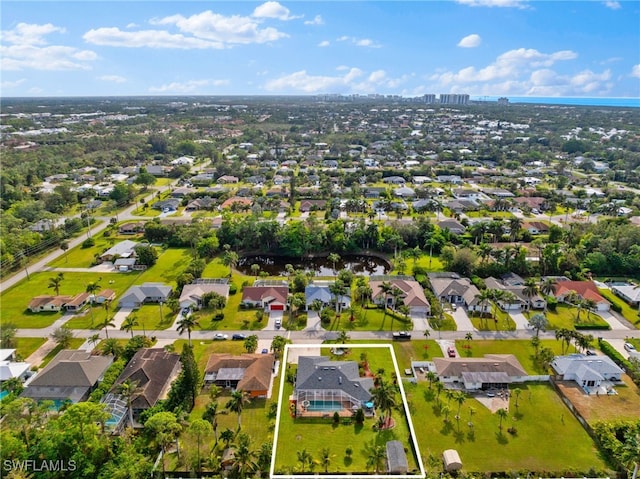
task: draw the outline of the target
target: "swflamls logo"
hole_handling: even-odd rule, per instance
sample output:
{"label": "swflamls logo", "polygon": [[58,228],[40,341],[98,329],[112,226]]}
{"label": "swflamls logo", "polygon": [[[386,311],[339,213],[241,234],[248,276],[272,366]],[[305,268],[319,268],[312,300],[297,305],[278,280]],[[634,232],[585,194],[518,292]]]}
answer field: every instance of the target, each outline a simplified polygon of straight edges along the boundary
{"label": "swflamls logo", "polygon": [[76,470],[76,464],[75,460],[71,460],[67,461],[63,460],[43,460],[39,461],[35,460],[3,460],[3,470],[8,472],[13,470],[35,472],[41,472],[45,471],[56,472],[70,472]]}

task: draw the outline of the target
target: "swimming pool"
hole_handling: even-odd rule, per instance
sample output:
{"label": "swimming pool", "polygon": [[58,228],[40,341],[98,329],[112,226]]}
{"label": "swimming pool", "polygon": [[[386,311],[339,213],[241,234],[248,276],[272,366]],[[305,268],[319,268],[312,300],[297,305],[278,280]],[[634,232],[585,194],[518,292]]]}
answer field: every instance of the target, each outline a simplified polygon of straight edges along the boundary
{"label": "swimming pool", "polygon": [[307,411],[320,411],[324,412],[331,411],[341,411],[343,408],[343,404],[339,401],[323,400],[311,400],[306,408]]}

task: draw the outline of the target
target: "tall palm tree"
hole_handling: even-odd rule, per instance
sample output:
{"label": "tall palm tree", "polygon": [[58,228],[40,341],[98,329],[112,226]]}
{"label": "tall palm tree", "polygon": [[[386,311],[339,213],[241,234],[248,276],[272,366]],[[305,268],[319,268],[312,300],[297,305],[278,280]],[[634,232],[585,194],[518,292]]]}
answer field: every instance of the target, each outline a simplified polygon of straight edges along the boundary
{"label": "tall palm tree", "polygon": [[342,344],[346,344],[350,339],[350,337],[345,330],[340,330],[340,331],[336,340],[337,340],[338,343]]}
{"label": "tall palm tree", "polygon": [[517,217],[512,217],[509,221],[510,234],[510,238],[511,242],[515,242],[520,231],[522,226],[522,219]]}
{"label": "tall palm tree", "polygon": [[211,424],[205,420],[201,419],[197,419],[192,421],[189,428],[190,432],[196,436],[197,450],[197,471],[199,475],[201,472],[201,453],[200,455],[202,437],[208,434],[212,429]]}
{"label": "tall palm tree", "polygon": [[48,289],[54,289],[56,296],[59,296],[59,293],[62,281],[64,280],[64,276],[63,273],[58,273],[58,275],[49,279]]}
{"label": "tall palm tree", "polygon": [[100,323],[98,325],[98,329],[103,329],[105,330],[105,334],[107,339],[109,338],[108,333],[108,327],[115,327],[115,323],[113,322],[113,318],[111,318],[107,315],[104,320]]}
{"label": "tall palm tree", "polygon": [[134,314],[129,314],[125,319],[122,324],[120,329],[131,333],[131,337],[132,339],[134,335],[133,333],[134,327],[139,325],[137,324],[139,324],[137,316]]}
{"label": "tall palm tree", "polygon": [[527,298],[528,302],[528,306],[531,307],[531,299],[537,295],[539,290],[538,286],[536,282],[533,278],[528,278],[525,282],[522,294]]}
{"label": "tall palm tree", "polygon": [[384,446],[380,445],[374,445],[368,450],[367,468],[371,468],[374,469],[375,474],[378,474],[380,470],[383,465],[386,458],[386,451]]}
{"label": "tall palm tree", "polygon": [[456,415],[456,419],[460,420],[459,419],[460,415],[460,410],[463,404],[466,400],[466,398],[465,394],[461,391],[456,391],[453,397],[454,401],[458,404],[458,407]]}
{"label": "tall palm tree", "polygon": [[296,452],[298,462],[300,462],[300,472],[304,473],[307,465],[311,466],[313,463],[313,458],[311,454],[305,449]]}
{"label": "tall palm tree", "polygon": [[177,326],[177,330],[180,336],[187,330],[188,338],[188,344],[191,348],[191,332],[194,328],[199,326],[199,322],[194,315],[187,315],[189,316],[184,316],[178,321]]}
{"label": "tall palm tree", "polygon": [[229,267],[229,275],[232,276],[233,269],[237,264],[239,260],[239,256],[238,253],[227,248],[228,245],[225,245],[225,252],[222,257],[222,262],[224,265]]}
{"label": "tall palm tree", "polygon": [[539,289],[541,293],[548,296],[553,294],[555,290],[555,280],[552,278],[545,278],[541,283]]}
{"label": "tall palm tree", "polygon": [[385,415],[385,423],[387,423],[391,417],[391,410],[397,406],[396,392],[393,385],[383,380],[380,380],[377,387],[372,390],[372,396],[376,405]]}
{"label": "tall palm tree", "polygon": [[499,417],[499,429],[502,430],[502,424],[503,420],[507,418],[508,414],[507,410],[502,408],[498,410],[497,413]]}
{"label": "tall palm tree", "polygon": [[320,464],[323,466],[325,474],[328,473],[328,469],[331,463],[332,458],[336,455],[332,455],[329,448],[322,448],[320,458]]}
{"label": "tall palm tree", "polygon": [[337,274],[336,263],[338,263],[339,262],[341,258],[339,254],[335,253],[330,253],[327,258],[330,263],[331,261],[333,268],[334,274],[338,275]]}
{"label": "tall palm tree", "polygon": [[94,318],[93,308],[95,301],[95,295],[101,288],[98,282],[94,281],[95,282],[89,282],[86,287],[85,291],[91,295],[90,298],[90,310],[91,314],[92,324],[93,326]]}
{"label": "tall palm tree", "polygon": [[218,442],[217,425],[218,427],[217,418],[217,414],[218,402],[215,400],[211,400],[207,405],[202,415],[202,418],[210,423],[214,433],[215,441],[216,445]]}
{"label": "tall palm tree", "polygon": [[476,297],[481,308],[481,317],[482,317],[487,304],[492,298],[492,294],[491,290],[487,289],[485,289],[480,291],[480,292]]}
{"label": "tall palm tree", "polygon": [[243,433],[237,436],[237,443],[234,452],[234,457],[232,466],[232,470],[237,478],[243,479],[255,471],[257,466],[255,462],[255,453],[250,448],[250,436]]}
{"label": "tall palm tree", "polygon": [[127,407],[129,423],[132,428],[134,425],[132,403],[144,390],[138,386],[138,381],[133,381],[129,378],[115,388],[118,395],[125,399]]}
{"label": "tall palm tree", "polygon": [[247,392],[239,389],[232,393],[231,397],[224,407],[230,411],[237,413],[238,419],[238,429],[242,428],[241,427],[241,414],[245,404],[248,404],[250,401],[249,396]]}
{"label": "tall palm tree", "polygon": [[339,315],[341,311],[341,304],[340,300],[342,295],[343,297],[346,293],[346,287],[344,283],[338,278],[336,281],[329,285],[329,290],[335,299],[335,307],[336,315]]}

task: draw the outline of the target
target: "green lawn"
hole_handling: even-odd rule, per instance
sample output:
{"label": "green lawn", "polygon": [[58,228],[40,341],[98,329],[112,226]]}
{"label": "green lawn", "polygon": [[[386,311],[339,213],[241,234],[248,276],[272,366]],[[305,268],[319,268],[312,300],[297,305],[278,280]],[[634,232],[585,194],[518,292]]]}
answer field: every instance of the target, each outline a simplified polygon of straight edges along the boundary
{"label": "green lawn", "polygon": [[15,338],[16,344],[16,356],[24,360],[25,360],[41,346],[46,342],[46,338],[31,338],[19,337]]}
{"label": "green lawn", "polygon": [[[397,423],[393,429],[377,432],[372,429],[375,419],[371,418],[366,419],[364,425],[346,424],[342,421],[338,424],[334,424],[331,418],[292,418],[288,411],[288,401],[286,400],[293,391],[293,386],[285,381],[276,448],[275,469],[276,473],[302,472],[297,457],[298,451],[306,450],[317,461],[323,448],[328,447],[333,458],[328,469],[329,473],[367,472],[368,450],[375,445],[385,445],[388,440],[399,440],[411,451],[409,427],[404,411],[393,411],[393,417]],[[387,348],[366,348],[350,347],[347,359],[360,361],[362,352],[366,354],[370,370],[374,372],[381,368],[385,370],[385,375],[389,380],[394,370],[392,360]],[[417,459],[409,452],[408,457],[410,471],[417,469]],[[350,457],[346,453],[348,447],[353,451]],[[319,466],[314,471],[323,472]]]}
{"label": "green lawn", "polygon": [[435,357],[443,357],[442,350],[435,340],[416,339],[420,337],[415,335],[411,341],[395,341],[390,343],[388,340],[351,340],[348,344],[391,344],[397,359],[399,369],[402,371],[410,366],[412,361],[418,361],[429,360]]}
{"label": "green lawn", "polygon": [[517,328],[515,323],[508,313],[502,311],[498,306],[491,310],[495,313],[495,317],[481,317],[472,312],[469,316],[475,328],[481,331],[513,331]]}
{"label": "green lawn", "polygon": [[[468,397],[460,409],[461,421],[454,420],[458,405],[451,401],[449,422],[445,423],[444,416],[436,405],[435,387],[430,391],[427,382],[416,385],[405,384],[406,390],[421,452],[427,464],[429,456],[440,458],[444,449],[456,449],[460,455],[464,472],[504,471],[508,472],[525,471],[579,471],[585,474],[591,468],[602,470],[606,467],[593,441],[565,406],[550,385],[539,383],[519,384],[518,388],[522,391],[517,410],[512,396],[508,418],[504,420],[502,430],[499,430],[499,418],[476,400]],[[473,427],[468,426],[470,406],[475,412],[472,417]],[[517,434],[506,432],[511,427],[516,427]],[[443,403],[448,403],[443,394],[440,398]],[[439,465],[430,471],[438,471]]]}
{"label": "green lawn", "polygon": [[221,256],[217,256],[208,263],[203,272],[202,277],[207,278],[221,278],[229,276],[229,267],[224,265],[221,260]]}
{"label": "green lawn", "polygon": [[411,321],[407,322],[404,317],[387,309],[386,317],[384,309],[376,307],[375,305],[371,305],[365,309],[357,305],[353,311],[353,320],[351,320],[351,316],[348,312],[343,312],[338,319],[333,313],[331,324],[323,326],[328,330],[337,331],[344,329],[346,330],[365,331],[398,331],[411,329]]}
{"label": "green lawn", "polygon": [[78,245],[47,265],[56,268],[90,268],[96,254],[101,254],[105,251],[121,241],[126,240],[134,240],[141,239],[141,235],[110,236],[105,238],[102,233],[92,237],[95,242],[95,246],[88,248],[82,248],[82,245]]}
{"label": "green lawn", "polygon": [[168,283],[175,287],[176,279],[186,268],[192,259],[192,253],[190,249],[186,248],[169,248],[167,249],[158,251],[159,255],[156,264],[145,271],[140,275],[139,283],[150,282],[159,282]]}
{"label": "green lawn", "polygon": [[[555,311],[548,310],[544,313],[549,321],[549,325],[548,329],[555,330],[563,328],[570,329],[575,329],[577,317],[577,308],[563,304],[558,304]],[[605,326],[608,324],[602,318],[593,312],[589,312],[583,309],[580,314],[580,325],[592,325]],[[529,312],[524,313],[527,318],[536,313]]]}
{"label": "green lawn", "polygon": [[[56,272],[41,272],[30,275],[30,280],[25,279],[7,290],[1,293],[0,298],[2,305],[2,323],[11,322],[19,328],[41,328],[49,326],[56,320],[62,317],[62,313],[32,313],[26,309],[33,296],[41,295],[51,295],[56,293],[52,290],[47,288],[50,278],[57,276]],[[139,273],[125,273],[111,274],[74,272],[65,274],[60,290],[60,295],[74,295],[85,291],[88,283],[98,281],[102,288],[109,288],[115,291],[118,296],[122,294],[131,285],[139,283]],[[85,316],[71,321],[70,327],[81,327],[71,323],[85,324],[90,321],[90,314],[87,307]],[[103,307],[95,307],[93,312],[97,323],[105,315]]]}
{"label": "green lawn", "polygon": [[612,303],[618,305],[621,309],[621,313],[623,317],[637,328],[640,328],[640,314],[637,308],[631,307],[630,305],[607,289],[599,289],[600,294],[606,299]]}
{"label": "green lawn", "polygon": [[[518,360],[527,372],[533,375],[542,374],[547,373],[536,367],[534,357],[534,350],[529,340],[482,340],[472,339],[471,341],[461,340],[456,340],[456,346],[462,357],[482,357],[486,354],[513,354]],[[547,347],[551,349],[559,356],[562,351],[561,341],[556,340],[541,340],[540,344],[540,348]],[[469,348],[464,347],[469,345]]]}
{"label": "green lawn", "polygon": [[[431,259],[427,251],[427,254],[423,254],[417,261],[417,265],[424,268],[428,271],[433,272],[444,271],[444,266],[437,255],[434,254]],[[413,266],[413,260],[407,261],[408,270],[412,270]]]}

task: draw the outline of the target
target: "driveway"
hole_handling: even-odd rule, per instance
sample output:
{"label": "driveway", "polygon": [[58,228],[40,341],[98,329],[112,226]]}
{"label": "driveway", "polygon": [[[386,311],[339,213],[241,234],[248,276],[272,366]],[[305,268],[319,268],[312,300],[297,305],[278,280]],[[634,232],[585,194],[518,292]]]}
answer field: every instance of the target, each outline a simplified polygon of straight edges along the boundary
{"label": "driveway", "polygon": [[509,313],[516,325],[516,329],[530,329],[528,325],[528,320],[522,312],[516,312],[518,313],[513,312],[515,313]]}
{"label": "driveway", "polygon": [[628,351],[624,348],[625,340],[623,339],[607,339],[606,341],[612,345],[624,358],[629,359],[630,355]]}
{"label": "driveway", "polygon": [[122,324],[128,315],[132,313],[133,312],[133,308],[120,308],[120,310],[115,313],[113,317],[113,321],[115,325],[114,329],[120,329]]}
{"label": "driveway", "polygon": [[319,313],[316,311],[308,311],[307,316],[307,323],[305,331],[325,331],[321,324]]}
{"label": "driveway", "polygon": [[458,331],[476,331],[472,323],[467,314],[466,310],[462,307],[457,307],[457,309],[451,313],[457,325]]}
{"label": "driveway", "polygon": [[425,315],[413,314],[415,315],[411,315],[411,319],[413,324],[413,331],[422,332],[426,330],[432,330],[428,323],[428,321]]}
{"label": "driveway", "polygon": [[[283,318],[283,311],[270,311],[269,314],[269,318],[266,327],[262,329],[265,330],[278,330],[275,325],[276,319],[279,319],[282,325],[284,323]],[[282,326],[279,330],[285,330],[286,329]]]}
{"label": "driveway", "polygon": [[611,311],[601,311],[597,313],[608,323],[612,330],[626,330],[630,329],[621,322],[613,315]]}

